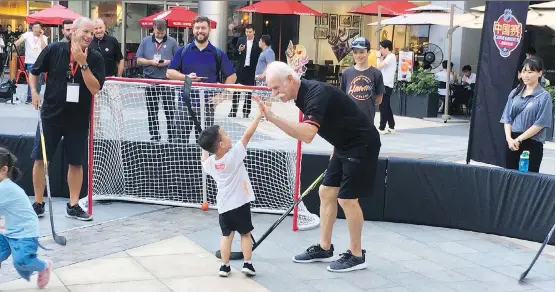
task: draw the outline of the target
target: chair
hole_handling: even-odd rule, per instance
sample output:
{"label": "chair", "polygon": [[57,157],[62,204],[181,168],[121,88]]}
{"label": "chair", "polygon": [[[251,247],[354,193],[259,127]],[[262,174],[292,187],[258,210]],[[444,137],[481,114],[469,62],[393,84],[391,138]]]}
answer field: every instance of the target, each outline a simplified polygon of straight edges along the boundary
{"label": "chair", "polygon": [[20,56],[18,57],[17,58],[17,67],[16,80],[19,81],[20,75],[23,74],[28,85],[29,81],[29,77],[25,67],[25,58],[24,56]]}

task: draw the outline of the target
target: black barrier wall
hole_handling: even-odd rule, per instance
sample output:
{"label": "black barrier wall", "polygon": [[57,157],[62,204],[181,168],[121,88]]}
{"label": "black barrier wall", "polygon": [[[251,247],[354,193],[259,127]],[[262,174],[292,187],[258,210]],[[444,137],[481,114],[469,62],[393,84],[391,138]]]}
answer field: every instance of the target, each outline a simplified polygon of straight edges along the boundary
{"label": "black barrier wall", "polygon": [[436,226],[461,229],[500,235],[534,241],[542,242],[555,223],[554,176],[530,173],[525,174],[505,169],[410,159],[390,158],[388,162],[388,173],[384,219],[388,221]]}
{"label": "black barrier wall", "polygon": [[[542,242],[555,221],[555,179],[553,175],[522,173],[513,170],[401,158],[380,158],[372,195],[360,200],[365,220],[400,222],[461,229],[494,234],[538,242]],[[97,165],[98,174],[97,179],[108,179],[113,182],[95,190],[105,194],[126,192],[140,197],[145,195],[145,189],[176,201],[184,196],[175,195],[185,191],[200,194],[202,189],[184,190],[198,184],[193,181],[201,179],[199,161],[195,161],[185,167],[183,172],[175,172],[176,166],[169,165],[175,152],[169,145],[138,142],[126,142],[121,145],[123,165]],[[0,135],[0,146],[8,148],[18,157],[18,166],[23,170],[23,177],[17,182],[29,195],[33,196],[32,173],[33,162],[30,158],[34,137],[11,135]],[[301,193],[325,170],[329,160],[329,155],[304,153],[302,157]],[[66,177],[67,169],[63,152],[59,146],[50,166],[50,180],[53,197],[68,197]],[[287,169],[277,171],[273,180],[262,180],[251,174],[252,183],[256,193],[294,192],[283,188],[285,184],[280,180],[287,176]],[[320,204],[317,187],[303,201],[310,212],[318,215]],[[118,151],[109,151],[110,147],[118,147],[114,141],[100,140],[94,142],[106,151],[120,155]],[[87,162],[84,166],[84,181],[81,198],[87,195]],[[260,166],[248,156],[246,166],[250,172]],[[198,147],[191,147],[191,157],[200,157]],[[155,147],[149,151],[135,151],[139,148]],[[337,218],[346,218],[340,207]],[[209,188],[214,188],[214,182],[210,179]],[[277,160],[281,153],[275,153]],[[124,180],[123,174],[130,175]],[[262,200],[264,196],[258,196],[258,200]],[[554,238],[549,243],[554,245]],[[209,201],[215,200],[211,195]]]}

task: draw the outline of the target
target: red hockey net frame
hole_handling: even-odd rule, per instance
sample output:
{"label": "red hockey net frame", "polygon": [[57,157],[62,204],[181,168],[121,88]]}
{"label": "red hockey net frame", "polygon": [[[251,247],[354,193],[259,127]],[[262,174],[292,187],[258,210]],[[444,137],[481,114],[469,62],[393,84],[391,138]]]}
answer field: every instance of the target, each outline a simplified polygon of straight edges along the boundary
{"label": "red hockey net frame", "polygon": [[[94,166],[95,114],[95,103],[99,95],[92,97],[89,133],[88,158],[88,179],[87,202],[87,209],[89,214],[93,215],[93,188]],[[261,86],[248,86],[236,84],[217,84],[211,83],[193,82],[192,87],[206,88],[223,89],[240,92],[251,91],[263,91],[270,92],[269,88]],[[300,192],[301,159],[302,153],[302,142],[298,139],[296,143],[295,163],[294,186],[293,198],[294,202],[299,200]],[[155,85],[164,85],[183,86],[183,81],[146,79],[138,78],[107,77],[105,81],[113,81],[135,83],[141,83]],[[297,205],[293,211],[293,224],[292,229],[295,231],[299,230],[298,222],[299,210]],[[298,109],[298,121],[301,122],[303,118],[302,112]]]}

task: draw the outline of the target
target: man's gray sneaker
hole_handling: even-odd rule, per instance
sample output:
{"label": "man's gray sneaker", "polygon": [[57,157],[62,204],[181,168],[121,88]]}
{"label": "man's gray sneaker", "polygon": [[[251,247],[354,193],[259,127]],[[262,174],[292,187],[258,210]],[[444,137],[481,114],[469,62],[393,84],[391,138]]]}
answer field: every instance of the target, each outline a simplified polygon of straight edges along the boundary
{"label": "man's gray sneaker", "polygon": [[89,221],[93,219],[93,217],[83,210],[79,204],[72,206],[71,207],[69,203],[67,203],[67,210],[66,217],[71,218],[77,219],[83,221]]}
{"label": "man's gray sneaker", "polygon": [[365,255],[366,251],[362,249],[362,256],[358,257],[353,255],[349,249],[346,253],[340,254],[340,258],[330,264],[327,268],[328,271],[335,272],[348,272],[367,268],[367,264],[365,260]]}
{"label": "man's gray sneaker", "polygon": [[293,261],[299,263],[323,262],[330,262],[334,261],[333,254],[334,249],[332,244],[329,250],[325,250],[321,248],[319,244],[309,247],[304,253],[294,256]]}

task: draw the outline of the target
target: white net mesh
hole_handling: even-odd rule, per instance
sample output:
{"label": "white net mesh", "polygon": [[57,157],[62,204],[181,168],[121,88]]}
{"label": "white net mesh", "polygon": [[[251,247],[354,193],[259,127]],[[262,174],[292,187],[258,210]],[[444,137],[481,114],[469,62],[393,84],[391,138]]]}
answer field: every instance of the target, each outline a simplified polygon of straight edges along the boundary
{"label": "white net mesh", "polygon": [[[206,200],[211,207],[215,208],[217,191],[215,181],[203,172],[200,162],[200,148],[196,142],[198,136],[182,95],[184,87],[178,82],[143,80],[124,81],[108,80],[95,99],[93,118],[93,143],[92,190],[93,200],[123,200],[181,206],[199,207]],[[251,205],[254,212],[283,214],[293,203],[296,184],[296,156],[302,154],[297,151],[297,140],[293,139],[269,122],[263,121],[259,125],[248,146],[248,155],[245,162],[257,198]],[[193,87],[190,95],[192,107],[203,127],[217,124],[224,128],[234,142],[238,141],[258,110],[256,102],[251,103],[250,118],[243,118],[244,94],[258,95],[270,105],[273,111],[285,119],[298,121],[299,111],[295,104],[270,99],[270,91],[243,87],[219,85],[219,87]],[[298,228],[302,230],[319,226],[319,217],[311,214],[301,202],[298,208]],[[230,116],[235,94],[238,98],[237,117]],[[209,105],[209,100],[218,101],[217,105]]]}

